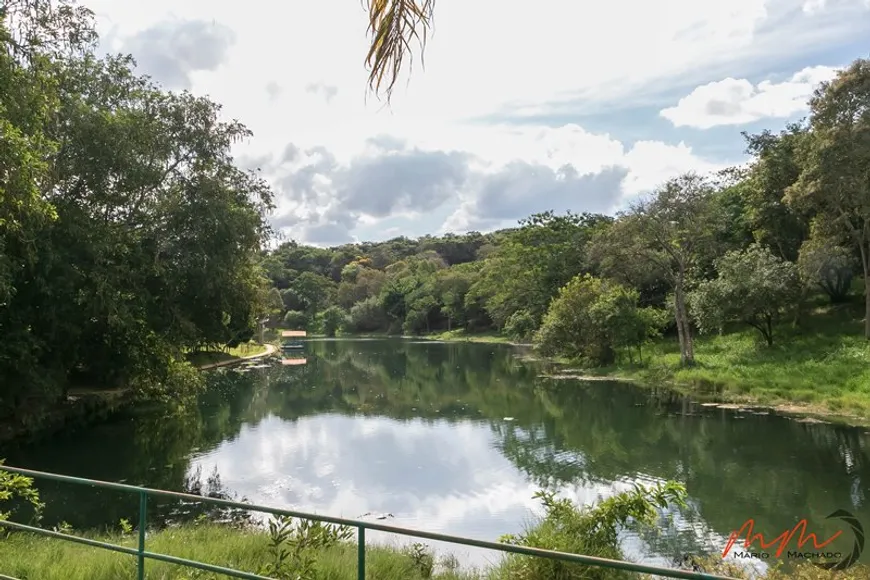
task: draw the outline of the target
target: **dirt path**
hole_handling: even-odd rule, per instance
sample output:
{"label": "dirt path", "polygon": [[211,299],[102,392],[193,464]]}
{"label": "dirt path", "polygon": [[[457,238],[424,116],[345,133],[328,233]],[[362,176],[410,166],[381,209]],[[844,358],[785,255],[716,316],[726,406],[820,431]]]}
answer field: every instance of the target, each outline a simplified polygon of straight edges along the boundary
{"label": "dirt path", "polygon": [[206,370],[214,368],[236,364],[242,361],[251,360],[268,357],[277,352],[277,348],[274,344],[265,344],[266,349],[264,352],[217,362],[203,365],[196,367],[200,370]]}

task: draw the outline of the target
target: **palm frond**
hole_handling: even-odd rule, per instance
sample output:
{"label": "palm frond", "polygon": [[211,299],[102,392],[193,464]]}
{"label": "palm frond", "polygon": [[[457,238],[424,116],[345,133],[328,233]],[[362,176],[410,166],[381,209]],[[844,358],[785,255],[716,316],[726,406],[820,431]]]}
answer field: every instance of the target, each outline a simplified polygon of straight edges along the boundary
{"label": "palm frond", "polygon": [[371,38],[371,46],[366,58],[366,66],[369,71],[369,88],[379,95],[384,94],[388,102],[406,57],[413,63],[412,40],[418,41],[422,60],[428,34],[432,24],[435,0],[364,0],[369,14],[369,22],[368,33]]}

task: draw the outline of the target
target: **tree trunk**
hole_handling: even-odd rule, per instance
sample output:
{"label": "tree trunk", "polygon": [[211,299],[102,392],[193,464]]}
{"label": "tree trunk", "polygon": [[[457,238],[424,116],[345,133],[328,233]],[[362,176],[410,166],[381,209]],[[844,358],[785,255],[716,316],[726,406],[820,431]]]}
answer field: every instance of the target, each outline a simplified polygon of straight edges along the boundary
{"label": "tree trunk", "polygon": [[681,319],[681,314],[679,306],[679,302],[676,297],[676,293],[675,291],[674,308],[674,312],[680,350],[680,359],[681,365],[685,365],[685,351],[686,353],[684,330]]}
{"label": "tree trunk", "polygon": [[870,340],[870,273],[867,272],[868,268],[865,264],[865,274],[864,278],[865,290],[865,326],[864,324],[865,339]]}
{"label": "tree trunk", "polygon": [[693,344],[690,325],[685,301],[684,286],[684,274],[680,271],[675,288],[675,299],[676,321],[680,339],[681,355],[681,364],[685,366],[690,366],[694,364],[694,355]]}
{"label": "tree trunk", "polygon": [[865,339],[870,340],[870,248],[867,248],[868,244],[862,241],[860,245],[862,266],[864,277],[865,314],[864,325],[864,331]]}

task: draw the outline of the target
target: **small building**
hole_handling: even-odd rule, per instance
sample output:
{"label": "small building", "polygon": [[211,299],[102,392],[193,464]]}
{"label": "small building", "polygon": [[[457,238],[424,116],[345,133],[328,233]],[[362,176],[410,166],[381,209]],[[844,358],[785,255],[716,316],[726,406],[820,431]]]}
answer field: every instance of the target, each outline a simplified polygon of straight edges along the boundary
{"label": "small building", "polygon": [[281,333],[282,338],[302,338],[307,336],[306,331],[302,330],[285,330]]}

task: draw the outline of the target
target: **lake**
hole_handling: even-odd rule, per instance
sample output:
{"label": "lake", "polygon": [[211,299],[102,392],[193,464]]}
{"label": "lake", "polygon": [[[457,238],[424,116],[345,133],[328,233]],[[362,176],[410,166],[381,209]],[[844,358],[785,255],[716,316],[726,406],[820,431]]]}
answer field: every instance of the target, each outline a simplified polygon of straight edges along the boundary
{"label": "lake", "polygon": [[[629,557],[662,564],[679,555],[722,551],[729,533],[753,517],[757,530],[772,538],[807,517],[810,530],[826,538],[842,527],[825,516],[844,508],[870,527],[866,482],[870,480],[870,438],[866,430],[798,420],[760,412],[704,407],[665,389],[644,388],[607,381],[556,380],[541,377],[544,364],[521,360],[522,350],[506,345],[385,340],[312,340],[306,344],[304,365],[282,365],[276,360],[250,368],[208,371],[211,386],[198,405],[173,418],[147,410],[37,445],[3,451],[9,465],[172,490],[214,491],[262,504],[353,518],[392,514],[383,523],[489,540],[521,531],[541,512],[533,494],[543,488],[556,490],[580,503],[589,503],[632,485],[674,479],[687,485],[690,507],[673,514],[673,523],[660,534],[625,533],[624,544]],[[137,497],[67,485],[41,483],[47,527],[65,521],[77,529],[114,525],[122,518],[137,521]],[[196,507],[152,504],[153,517],[167,521],[196,516]],[[494,554],[459,547],[451,550],[465,562],[479,564],[497,560]],[[852,540],[845,536],[833,544],[848,552]],[[450,549],[427,541],[442,553]]]}

